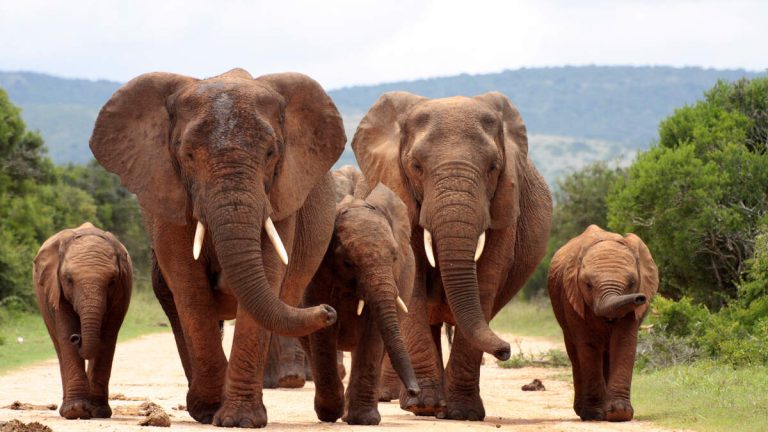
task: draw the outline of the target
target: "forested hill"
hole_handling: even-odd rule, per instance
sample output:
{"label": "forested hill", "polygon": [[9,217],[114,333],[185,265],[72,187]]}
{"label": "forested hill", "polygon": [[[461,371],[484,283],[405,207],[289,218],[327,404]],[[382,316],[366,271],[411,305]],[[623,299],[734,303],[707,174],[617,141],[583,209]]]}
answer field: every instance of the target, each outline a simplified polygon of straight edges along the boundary
{"label": "forested hill", "polygon": [[[673,112],[675,108],[695,101],[719,79],[731,80],[759,75],[742,70],[719,70],[695,68],[603,66],[536,68],[512,70],[491,74],[457,76],[336,89],[329,92],[344,116],[347,131],[350,139],[360,118],[381,93],[393,90],[403,90],[430,97],[442,97],[454,95],[473,95],[496,90],[508,95],[522,113],[531,135],[531,154],[550,183],[561,174],[595,160],[631,158],[637,150],[647,148],[656,136],[659,121]],[[100,107],[121,84],[116,82],[63,79],[41,74],[24,72],[0,72],[0,86],[7,90],[12,101],[22,107],[22,114],[30,129],[41,131],[54,162],[85,162],[91,158],[87,144],[94,120]],[[348,150],[339,163],[354,163],[354,156]]]}

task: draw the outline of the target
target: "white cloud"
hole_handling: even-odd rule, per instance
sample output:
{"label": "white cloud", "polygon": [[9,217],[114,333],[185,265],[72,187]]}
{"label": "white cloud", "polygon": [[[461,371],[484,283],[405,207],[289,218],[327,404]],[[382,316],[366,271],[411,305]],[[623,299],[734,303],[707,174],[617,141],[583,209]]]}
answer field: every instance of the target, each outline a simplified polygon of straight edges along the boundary
{"label": "white cloud", "polygon": [[768,3],[760,1],[584,1],[392,1],[382,2],[346,0],[265,2],[261,1],[136,1],[132,2],[71,0],[67,2],[0,0],[0,70],[36,70],[63,76],[123,80],[151,70],[163,70],[208,77],[240,65],[255,74],[291,70],[307,73],[328,87],[465,73],[481,73],[528,66],[575,64],[657,64],[762,70],[768,67],[768,26],[763,22],[768,14]]}

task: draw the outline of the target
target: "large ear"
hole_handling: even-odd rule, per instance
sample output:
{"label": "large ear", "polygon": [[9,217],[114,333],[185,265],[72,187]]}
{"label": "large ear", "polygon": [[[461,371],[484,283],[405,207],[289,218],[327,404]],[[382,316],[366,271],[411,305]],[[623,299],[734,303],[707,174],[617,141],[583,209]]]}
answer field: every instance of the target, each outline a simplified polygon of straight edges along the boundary
{"label": "large ear", "polygon": [[95,157],[104,168],[118,175],[126,188],[136,194],[141,206],[163,218],[181,224],[186,224],[188,197],[171,158],[169,141],[171,126],[170,118],[166,105],[168,98],[185,86],[198,80],[189,77],[167,73],[148,73],[133,79],[118,90],[102,108],[97,118],[90,141],[90,147]]}
{"label": "large ear", "polygon": [[54,309],[58,309],[62,293],[62,288],[60,284],[58,271],[62,255],[62,247],[70,239],[74,237],[75,231],[68,229],[58,233],[46,240],[40,248],[34,260],[33,280],[35,287],[43,292],[50,308]]}
{"label": "large ear", "polygon": [[426,98],[405,92],[388,92],[381,96],[369,110],[358,126],[352,142],[352,147],[359,165],[368,183],[372,185],[383,183],[401,198],[411,212],[415,213],[416,203],[406,183],[400,161],[401,141],[402,137],[401,132],[403,123],[414,106],[427,99]]}
{"label": "large ear", "polygon": [[256,79],[271,87],[285,99],[283,134],[285,149],[276,169],[277,175],[270,191],[270,203],[272,207],[272,219],[277,221],[283,219],[298,210],[303,204],[307,196],[322,176],[328,172],[344,150],[346,139],[342,119],[336,107],[331,99],[317,82],[304,75],[296,73],[282,73],[262,76]]}
{"label": "large ear", "polygon": [[117,258],[118,259],[119,281],[123,288],[124,288],[122,292],[128,293],[129,297],[132,290],[132,283],[133,267],[131,258],[125,246],[119,241],[115,235],[110,232],[104,232],[105,236],[110,239],[116,252]]}
{"label": "large ear", "polygon": [[410,241],[411,227],[408,216],[408,209],[399,197],[383,183],[379,183],[364,200],[384,214],[389,223],[398,247],[398,256],[394,271],[401,297],[408,301],[412,292],[415,273],[415,263]]}
{"label": "large ear", "polygon": [[659,281],[658,270],[648,248],[642,240],[634,234],[628,234],[625,238],[626,242],[634,251],[638,261],[639,283],[639,287],[638,292],[646,296],[647,302],[643,305],[635,310],[635,315],[637,320],[641,320],[648,310],[651,300],[658,290]]}
{"label": "large ear", "polygon": [[[551,296],[564,294],[574,311],[583,319],[585,302],[578,285],[584,239],[583,234],[572,239],[558,250],[553,257],[550,264],[550,268],[548,276],[548,285]],[[557,301],[554,297],[552,301]]]}
{"label": "large ear", "polygon": [[523,198],[520,191],[529,167],[527,160],[528,152],[528,144],[527,131],[521,115],[506,96],[498,92],[490,92],[474,97],[489,105],[497,111],[501,117],[503,127],[499,139],[503,145],[505,162],[504,166],[500,174],[495,194],[491,202],[490,211],[492,229],[500,229],[510,226],[517,218],[519,211],[518,199]]}
{"label": "large ear", "polygon": [[352,196],[355,198],[363,199],[367,196],[369,192],[366,181],[360,172],[354,167],[350,165],[345,165],[332,173],[335,185],[336,197],[336,202],[339,203],[346,196]]}

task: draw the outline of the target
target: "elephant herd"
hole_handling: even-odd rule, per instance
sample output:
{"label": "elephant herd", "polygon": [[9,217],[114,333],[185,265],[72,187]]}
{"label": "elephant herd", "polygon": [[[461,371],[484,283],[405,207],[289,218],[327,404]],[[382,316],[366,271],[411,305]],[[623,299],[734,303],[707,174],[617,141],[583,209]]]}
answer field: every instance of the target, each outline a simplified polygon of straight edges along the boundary
{"label": "elephant herd", "polygon": [[[238,69],[202,80],[170,73],[145,73],[122,86],[100,110],[89,145],[95,158],[137,196],[152,251],[152,287],[170,322],[188,383],[187,410],[196,421],[227,427],[264,427],[268,416],[262,400],[271,334],[298,337],[308,358],[316,388],[315,410],[320,420],[332,422],[340,418],[351,424],[379,424],[378,399],[398,398],[403,410],[444,419],[481,420],[486,416],[478,385],[483,352],[502,360],[510,358],[510,345],[491,330],[488,323],[518,292],[545,254],[553,209],[549,189],[529,157],[526,128],[518,110],[499,92],[432,100],[401,91],[383,94],[361,121],[351,143],[362,173],[351,167],[330,171],[347,144],[341,117],[329,95],[311,78],[294,72],[253,77],[244,70]],[[629,389],[638,327],[658,286],[658,275],[649,251],[637,236],[622,237],[592,226],[554,255],[548,288],[573,366],[576,412],[582,419],[631,420]],[[116,336],[130,300],[132,266],[127,251],[113,235],[87,224],[57,233],[42,246],[35,261],[34,278],[40,308],[59,357],[65,398],[59,413],[66,418],[109,417],[108,384]],[[236,319],[231,355],[228,362],[220,342],[220,321]],[[338,372],[337,351],[352,351],[350,378],[346,393]],[[445,322],[457,328],[446,364],[442,358],[440,331]]]}

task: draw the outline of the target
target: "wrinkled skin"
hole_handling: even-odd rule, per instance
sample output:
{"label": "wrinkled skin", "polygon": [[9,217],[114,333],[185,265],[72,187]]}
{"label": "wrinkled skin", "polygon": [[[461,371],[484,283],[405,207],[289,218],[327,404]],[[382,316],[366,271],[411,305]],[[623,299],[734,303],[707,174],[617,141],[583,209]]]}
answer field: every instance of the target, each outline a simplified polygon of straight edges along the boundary
{"label": "wrinkled skin", "polygon": [[[314,381],[310,365],[300,341],[296,338],[272,335],[264,379],[264,388],[302,388],[307,381]],[[343,361],[343,351],[337,351],[337,361],[336,366],[339,377],[343,380],[346,375],[346,370]]]}
{"label": "wrinkled skin", "polygon": [[563,331],[567,351],[572,364],[575,390],[574,409],[582,420],[630,421],[634,414],[630,399],[630,391],[638,329],[658,288],[658,272],[647,246],[633,233],[623,237],[592,225],[557,251],[551,262],[548,278],[548,288],[555,315]]}
{"label": "wrinkled skin", "polygon": [[[86,222],[78,228],[64,230],[49,238],[41,247],[34,261],[33,277],[39,308],[58,355],[64,393],[59,413],[67,419],[110,418],[112,413],[108,400],[108,387],[117,336],[129,305],[132,287],[132,264],[126,248],[110,233],[103,231]],[[88,360],[87,372],[84,360]]]}
{"label": "wrinkled skin", "polygon": [[[320,421],[333,422],[342,417],[348,424],[377,425],[381,419],[377,408],[378,400],[377,394],[382,361],[385,349],[410,395],[415,396],[420,390],[400,330],[400,320],[407,314],[397,309],[397,296],[407,302],[411,295],[414,273],[414,261],[410,243],[410,225],[407,219],[407,211],[401,200],[382,183],[369,192],[365,181],[349,166],[334,173],[337,183],[337,197],[342,199],[337,207],[334,235],[320,267],[305,295],[301,305],[330,304],[339,312],[339,318],[336,324],[302,339],[305,349],[309,354],[316,389],[315,410]],[[337,350],[351,351],[352,365],[349,384],[345,397],[343,384],[336,370]],[[361,299],[365,304],[358,315]]]}
{"label": "wrinkled skin", "polygon": [[[490,330],[487,323],[521,288],[545,253],[551,218],[551,197],[546,184],[529,159],[526,130],[520,114],[501,93],[489,93],[471,98],[461,97],[430,99],[403,92],[392,92],[384,95],[372,106],[358,127],[352,145],[364,176],[372,184],[383,182],[407,204],[412,230],[411,242],[416,258],[416,273],[413,296],[408,307],[410,311],[403,325],[408,347],[422,392],[419,396],[409,396],[400,388],[400,407],[420,415],[435,415],[440,418],[482,420],[486,414],[479,393],[479,373],[483,351],[505,360],[510,354],[510,346]],[[444,322],[457,328],[447,367],[444,371],[440,351],[440,328]],[[425,249],[425,229],[431,234],[436,267],[429,265]],[[482,233],[486,234],[484,251],[477,262],[474,258]],[[382,396],[393,394],[392,379],[386,379]]]}
{"label": "wrinkled skin", "polygon": [[[333,186],[328,170],[343,150],[345,139],[341,118],[329,97],[313,79],[294,73],[267,75],[254,79],[243,69],[236,69],[205,81],[170,73],[152,73],[139,76],[119,89],[101,110],[90,143],[94,155],[106,169],[119,175],[123,184],[138,197],[153,252],[153,287],[173,327],[179,352],[189,383],[187,402],[189,414],[198,421],[222,426],[263,427],[268,419],[262,400],[262,380],[271,332],[299,337],[334,323],[337,313],[325,304],[306,309],[295,309],[331,238],[334,217]],[[229,368],[220,341],[219,320],[237,318]],[[272,220],[287,252],[288,266],[284,265],[266,233],[267,220]],[[198,222],[206,230],[198,260],[193,255],[193,242]]]}

